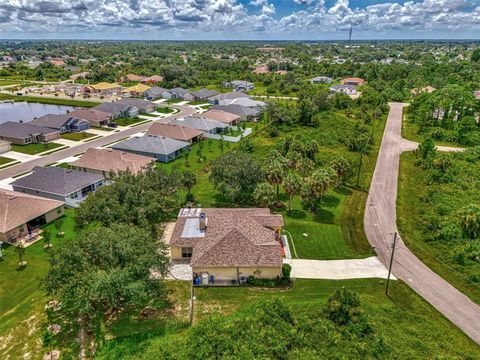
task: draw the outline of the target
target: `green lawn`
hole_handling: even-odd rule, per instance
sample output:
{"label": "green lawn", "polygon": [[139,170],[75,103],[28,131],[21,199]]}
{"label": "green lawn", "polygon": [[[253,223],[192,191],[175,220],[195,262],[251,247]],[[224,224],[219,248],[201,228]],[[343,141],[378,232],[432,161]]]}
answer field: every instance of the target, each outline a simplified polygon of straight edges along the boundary
{"label": "green lawn", "polygon": [[[212,314],[220,314],[227,316],[257,300],[280,297],[297,310],[308,312],[310,307],[320,307],[335,290],[345,287],[358,293],[364,309],[376,331],[384,337],[386,344],[391,350],[391,359],[416,359],[447,358],[451,359],[478,358],[479,350],[478,346],[402,282],[392,281],[388,298],[384,293],[385,283],[377,279],[362,280],[334,281],[324,280],[297,280],[291,289],[283,290],[276,290],[244,287],[240,288],[198,288],[194,291],[196,296],[194,322],[198,322]],[[129,357],[129,359],[141,358],[145,351],[160,347],[162,342],[167,343],[174,341],[174,337],[184,337],[183,328],[175,329],[171,326],[165,326],[165,317],[159,324],[158,333],[150,332],[107,342],[97,355],[97,359],[117,359]],[[188,283],[169,283],[169,290],[176,295],[177,303],[184,305],[176,312],[185,315],[188,292]]]}
{"label": "green lawn", "polygon": [[65,169],[70,169],[71,167],[70,163],[60,163],[54,166],[64,168],[67,168]]}
{"label": "green lawn", "polygon": [[166,114],[169,114],[175,112],[175,109],[168,107],[157,107],[155,110],[155,112]]}
{"label": "green lawn", "polygon": [[[402,238],[408,246],[425,264],[455,287],[467,295],[475,302],[480,303],[480,264],[477,260],[469,258],[474,252],[475,243],[479,244],[479,240],[470,240],[463,237],[458,225],[458,216],[459,210],[469,203],[480,204],[480,193],[478,189],[480,185],[480,162],[466,162],[463,154],[450,154],[452,161],[451,170],[448,176],[453,176],[452,181],[439,183],[431,180],[431,170],[423,170],[415,165],[416,159],[412,153],[405,153],[401,155],[397,205],[397,221]],[[474,246],[472,250],[468,250],[470,245]]]}
{"label": "green lawn", "polygon": [[99,136],[96,134],[85,132],[72,132],[70,133],[64,133],[60,135],[63,139],[74,141],[80,141],[88,139],[94,137]]}
{"label": "green lawn", "polygon": [[39,103],[57,105],[74,106],[85,107],[90,108],[88,107],[93,107],[100,104],[98,102],[75,100],[64,99],[56,98],[38,97],[32,96],[21,96],[5,94],[0,94],[0,100],[5,100],[24,101],[34,103]]}
{"label": "green lawn", "polygon": [[0,156],[0,166],[2,166],[15,161],[17,160],[6,157]]}
{"label": "green lawn", "polygon": [[125,118],[119,118],[114,120],[115,123],[120,126],[129,126],[140,123],[145,121],[145,119],[143,119],[136,117],[127,117]]}
{"label": "green lawn", "polygon": [[91,126],[91,130],[92,129],[103,131],[110,132],[116,130],[113,128],[105,127],[101,127]]}
{"label": "green lawn", "polygon": [[179,103],[183,101],[185,101],[181,98],[176,98],[174,99],[170,99],[166,101],[166,103],[171,104]]}
{"label": "green lawn", "polygon": [[[0,338],[3,344],[0,348],[0,359],[18,359],[23,358],[25,353],[30,353],[34,359],[40,359],[43,355],[40,341],[45,319],[44,309],[46,298],[41,285],[41,280],[45,275],[49,267],[49,258],[48,251],[43,248],[43,240],[40,241],[26,248],[26,253],[23,260],[27,262],[27,266],[21,269],[18,268],[18,257],[12,245],[3,245],[4,255],[0,263],[0,300]],[[67,245],[69,240],[75,236],[74,223],[74,210],[66,208],[62,229],[65,233],[65,237],[56,237],[57,232],[53,223],[46,226],[52,234],[53,249]]]}
{"label": "green lawn", "polygon": [[66,147],[65,145],[52,142],[48,143],[39,143],[24,145],[20,145],[12,144],[11,147],[12,150],[18,152],[31,155],[37,155],[37,154],[52,150],[57,149],[61,147]]}
{"label": "green lawn", "polygon": [[0,79],[0,86],[4,86],[20,84],[21,82],[22,81],[14,80],[10,80]]}

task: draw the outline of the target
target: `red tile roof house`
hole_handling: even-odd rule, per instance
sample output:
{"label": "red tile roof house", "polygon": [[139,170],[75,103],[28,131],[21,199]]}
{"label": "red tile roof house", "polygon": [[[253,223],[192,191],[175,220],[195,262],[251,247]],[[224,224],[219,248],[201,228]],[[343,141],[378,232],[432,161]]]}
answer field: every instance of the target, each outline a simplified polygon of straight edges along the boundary
{"label": "red tile roof house", "polygon": [[162,136],[177,140],[184,141],[191,143],[199,141],[203,136],[203,132],[199,130],[191,128],[184,127],[179,125],[166,124],[158,123],[153,123],[147,131],[146,135],[158,136]]}
{"label": "red tile roof house", "polygon": [[180,210],[173,230],[165,232],[163,240],[170,246],[170,254],[172,261],[189,261],[195,275],[214,280],[214,284],[235,282],[240,283],[250,277],[273,279],[281,276],[283,260],[283,250],[280,238],[280,232],[283,225],[283,216],[272,214],[268,208],[204,208],[186,208]]}
{"label": "red tile roof house", "polygon": [[113,173],[121,171],[129,171],[135,174],[143,171],[154,164],[155,158],[145,156],[111,149],[103,149],[89,148],[79,160],[71,163],[72,167],[77,170],[101,174],[106,177],[109,173]]}
{"label": "red tile roof house", "polygon": [[341,84],[344,85],[363,86],[365,82],[365,80],[361,78],[355,77],[349,77],[351,78],[346,78],[341,80]]}

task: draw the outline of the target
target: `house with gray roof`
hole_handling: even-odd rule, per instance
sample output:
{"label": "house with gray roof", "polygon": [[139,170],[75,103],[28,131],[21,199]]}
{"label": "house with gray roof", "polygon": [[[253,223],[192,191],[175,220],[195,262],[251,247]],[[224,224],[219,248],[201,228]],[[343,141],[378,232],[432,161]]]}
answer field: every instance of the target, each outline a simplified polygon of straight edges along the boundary
{"label": "house with gray roof", "polygon": [[83,200],[90,194],[105,184],[105,180],[101,174],[80,171],[51,166],[49,167],[43,167],[35,166],[31,174],[18,179],[11,184],[15,191],[28,194],[65,202],[65,205],[71,207],[78,207]]}
{"label": "house with gray roof", "polygon": [[184,98],[187,94],[191,94],[190,93],[188,90],[178,87],[169,90],[163,93],[162,96],[163,99],[182,99],[190,101],[190,99],[186,99]]}
{"label": "house with gray roof", "polygon": [[146,136],[137,136],[127,139],[111,146],[114,149],[133,153],[135,154],[147,156],[155,158],[157,161],[166,163],[174,159],[181,154],[184,149],[188,148],[190,144],[185,141],[181,141],[162,136],[144,135]]}
{"label": "house with gray roof", "polygon": [[192,91],[191,93],[195,98],[195,100],[205,100],[211,97],[215,96],[219,94],[220,93],[214,90],[211,90],[204,88],[197,91]]}
{"label": "house with gray roof", "polygon": [[249,95],[248,95],[242,92],[234,91],[233,92],[223,93],[213,96],[208,99],[209,103],[214,104],[219,104],[221,101],[234,99],[241,98],[249,98]]}
{"label": "house with gray roof", "polygon": [[160,99],[164,93],[168,91],[167,89],[161,87],[155,86],[152,87],[144,92],[144,94],[148,101],[149,100]]}
{"label": "house with gray roof", "polygon": [[10,121],[0,124],[0,139],[19,145],[25,145],[33,143],[44,143],[60,138],[59,131],[57,130],[28,123],[19,123]]}
{"label": "house with gray roof", "polygon": [[245,80],[232,80],[234,81],[226,82],[224,83],[224,87],[232,88],[236,91],[242,91],[244,92],[252,90],[255,88],[254,84]]}
{"label": "house with gray roof", "polygon": [[30,123],[36,125],[57,130],[61,133],[70,132],[78,132],[88,130],[90,127],[90,123],[86,120],[77,118],[72,116],[68,114],[64,115],[54,114],[47,114],[31,121]]}
{"label": "house with gray roof", "polygon": [[230,113],[240,116],[240,121],[257,121],[261,113],[260,109],[248,107],[236,104],[231,104],[229,105],[216,105],[212,106],[209,110],[219,110]]}
{"label": "house with gray roof", "polygon": [[199,130],[205,133],[215,134],[221,132],[225,129],[229,127],[228,125],[221,122],[205,118],[200,116],[196,117],[192,116],[188,116],[183,118],[179,118],[171,121],[169,124],[173,125],[177,125],[185,127]]}
{"label": "house with gray roof", "polygon": [[155,111],[156,105],[156,104],[150,101],[140,99],[132,98],[124,98],[119,100],[115,103],[125,104],[138,109],[140,114],[141,113],[150,113]]}
{"label": "house with gray roof", "polygon": [[353,95],[357,94],[357,88],[355,87],[357,86],[345,84],[347,85],[335,85],[329,88],[330,92],[335,93],[343,93],[349,95]]}
{"label": "house with gray roof", "polygon": [[319,76],[312,78],[311,81],[312,84],[330,84],[333,80],[332,78],[325,76]]}
{"label": "house with gray roof", "polygon": [[110,114],[112,117],[112,119],[127,117],[133,117],[139,115],[139,110],[138,108],[125,103],[121,103],[118,101],[116,102],[106,102],[96,106],[92,109],[101,111]]}

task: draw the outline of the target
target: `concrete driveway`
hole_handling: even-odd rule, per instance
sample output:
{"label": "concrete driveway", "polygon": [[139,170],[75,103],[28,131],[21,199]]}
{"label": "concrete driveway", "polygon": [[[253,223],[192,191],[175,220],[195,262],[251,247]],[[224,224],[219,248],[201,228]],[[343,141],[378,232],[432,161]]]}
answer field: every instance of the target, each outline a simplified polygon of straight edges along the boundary
{"label": "concrete driveway", "polygon": [[[339,280],[346,279],[369,278],[380,278],[387,279],[388,271],[383,264],[379,261],[377,257],[371,257],[364,259],[332,260],[318,260],[296,259],[285,259],[283,263],[289,263],[292,267],[292,271],[291,275],[293,278],[308,279],[326,279]],[[390,279],[396,279],[393,275]]]}

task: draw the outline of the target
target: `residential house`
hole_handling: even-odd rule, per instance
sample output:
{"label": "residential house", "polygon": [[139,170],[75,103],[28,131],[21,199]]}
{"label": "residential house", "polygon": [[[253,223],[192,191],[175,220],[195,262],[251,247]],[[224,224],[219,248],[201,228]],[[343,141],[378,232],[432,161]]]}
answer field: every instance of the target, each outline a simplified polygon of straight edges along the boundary
{"label": "residential house", "polygon": [[211,110],[211,109],[201,114],[202,117],[213,120],[221,122],[227,124],[231,126],[236,124],[239,120],[241,116],[226,112],[225,112],[221,110]]}
{"label": "residential house", "polygon": [[108,174],[123,171],[129,171],[133,173],[138,173],[143,171],[152,165],[155,160],[154,158],[135,154],[129,152],[113,150],[114,149],[104,149],[88,148],[79,160],[71,163],[72,169],[101,174],[106,177]]}
{"label": "residential house", "polygon": [[126,95],[135,96],[139,96],[143,97],[146,91],[150,89],[150,86],[141,83],[124,89],[122,90],[122,94]]}
{"label": "residential house", "polygon": [[355,86],[351,85],[335,85],[329,88],[330,92],[335,93],[343,93],[349,95],[353,95],[357,94],[357,90]]}
{"label": "residential house", "polygon": [[245,92],[252,90],[255,88],[254,84],[245,80],[234,80],[229,82],[225,82],[224,85],[225,87],[232,88],[236,91],[240,91]]}
{"label": "residential house", "polygon": [[266,103],[261,101],[250,99],[252,98],[246,97],[237,97],[239,98],[221,100],[217,102],[220,105],[240,105],[246,107],[254,108],[258,109],[262,109],[266,107]]}
{"label": "residential house", "polygon": [[166,163],[174,159],[181,154],[182,150],[188,148],[189,144],[188,142],[178,140],[162,136],[144,135],[146,136],[136,136],[112,145],[113,149],[151,157],[155,158],[157,161]]}
{"label": "residential house", "polygon": [[163,76],[159,75],[152,75],[154,76],[144,77],[140,80],[142,82],[140,83],[151,84],[156,84],[162,82],[163,82],[164,79]]}
{"label": "residential house", "polygon": [[96,106],[92,109],[104,112],[110,114],[111,118],[114,119],[126,117],[136,117],[139,113],[139,109],[135,107],[125,103],[121,103],[118,101],[116,102],[106,102]]}
{"label": "residential house", "polygon": [[207,88],[204,88],[197,91],[192,91],[191,93],[194,97],[195,100],[205,100],[214,96],[218,95],[219,93],[218,91],[206,89]]}
{"label": "residential house", "polygon": [[60,133],[71,132],[78,132],[88,130],[90,127],[90,123],[84,119],[80,119],[69,114],[64,115],[52,114],[48,114],[43,116],[42,116],[35,119],[30,122],[32,124],[58,130]]}
{"label": "residential house", "polygon": [[64,206],[63,202],[2,189],[0,191],[0,241],[12,243],[22,243],[28,245],[40,239],[41,230],[39,228],[43,225],[51,222],[64,214]]}
{"label": "residential house", "polygon": [[169,91],[168,90],[161,87],[155,86],[152,87],[144,92],[144,96],[149,100],[158,99],[162,98],[162,96],[165,92]]}
{"label": "residential house", "polygon": [[20,178],[11,183],[13,190],[19,192],[65,202],[65,205],[71,207],[78,207],[83,200],[91,193],[95,191],[104,184],[104,179],[103,175],[95,173],[89,173],[81,171],[52,166],[48,167],[41,167],[35,166],[30,174]]}
{"label": "residential house", "polygon": [[252,72],[252,73],[257,74],[264,74],[269,73],[269,69],[268,65],[262,64],[264,65],[257,66]]}
{"label": "residential house", "polygon": [[69,113],[70,116],[85,120],[89,122],[91,126],[99,127],[108,125],[108,124],[112,118],[112,115],[106,112],[95,109],[77,109]]}
{"label": "residential house", "polygon": [[215,134],[224,131],[229,126],[221,122],[201,117],[201,116],[196,117],[192,116],[188,116],[183,118],[179,118],[171,121],[170,124],[174,125],[178,125],[199,130],[205,133]]}
{"label": "residential house", "polygon": [[163,239],[170,248],[170,256],[173,261],[189,261],[195,276],[203,278],[202,284],[221,284],[234,282],[243,284],[249,276],[271,279],[280,277],[283,263],[283,245],[280,237],[283,224],[283,216],[271,214],[270,210],[265,208],[186,208],[180,210],[175,224],[172,230],[165,233]]}
{"label": "residential house", "polygon": [[153,102],[141,99],[129,98],[125,98],[117,101],[116,104],[118,104],[127,105],[138,109],[139,113],[151,113],[155,111],[157,105]]}
{"label": "residential house", "polygon": [[350,77],[341,80],[341,84],[344,85],[363,86],[365,82],[365,80],[361,78],[355,77]]}
{"label": "residential house", "polygon": [[220,102],[223,102],[227,100],[230,100],[238,98],[249,98],[249,95],[245,94],[246,93],[240,92],[235,91],[233,92],[223,93],[213,96],[208,99],[209,103],[214,104],[220,104]]}
{"label": "residential house", "polygon": [[143,76],[142,76],[134,74],[127,74],[122,80],[122,81],[133,82],[139,82],[145,77]]}
{"label": "residential house", "polygon": [[219,110],[237,115],[241,118],[238,119],[241,121],[258,121],[261,111],[255,108],[248,107],[236,104],[232,104],[230,105],[214,105],[208,110]]}
{"label": "residential house", "polygon": [[111,83],[101,82],[101,83],[90,85],[86,88],[86,91],[92,93],[97,93],[101,95],[107,96],[111,96],[120,95],[122,89],[121,85],[115,83]]}
{"label": "residential house", "polygon": [[[163,93],[162,96],[163,99],[183,99],[185,100],[184,98],[188,93],[189,95],[189,91],[185,89],[177,87],[169,90]],[[189,100],[187,100],[187,101],[191,101]]]}
{"label": "residential house", "polygon": [[191,144],[198,141],[202,139],[203,132],[199,130],[178,125],[166,124],[154,122],[146,132],[147,135],[168,137],[169,138],[187,142]]}
{"label": "residential house", "polygon": [[425,86],[427,87],[417,88],[411,89],[411,94],[414,96],[418,95],[422,93],[431,93],[435,91],[437,89],[431,86]]}
{"label": "residential house", "polygon": [[319,76],[312,78],[311,81],[312,84],[330,84],[333,80],[332,78],[325,76]]}
{"label": "residential house", "polygon": [[18,145],[25,145],[33,143],[44,143],[60,138],[59,131],[54,129],[43,127],[28,123],[7,122],[0,125],[0,139],[5,140]]}
{"label": "residential house", "polygon": [[7,152],[11,150],[11,143],[9,141],[1,140],[0,141],[0,154]]}

